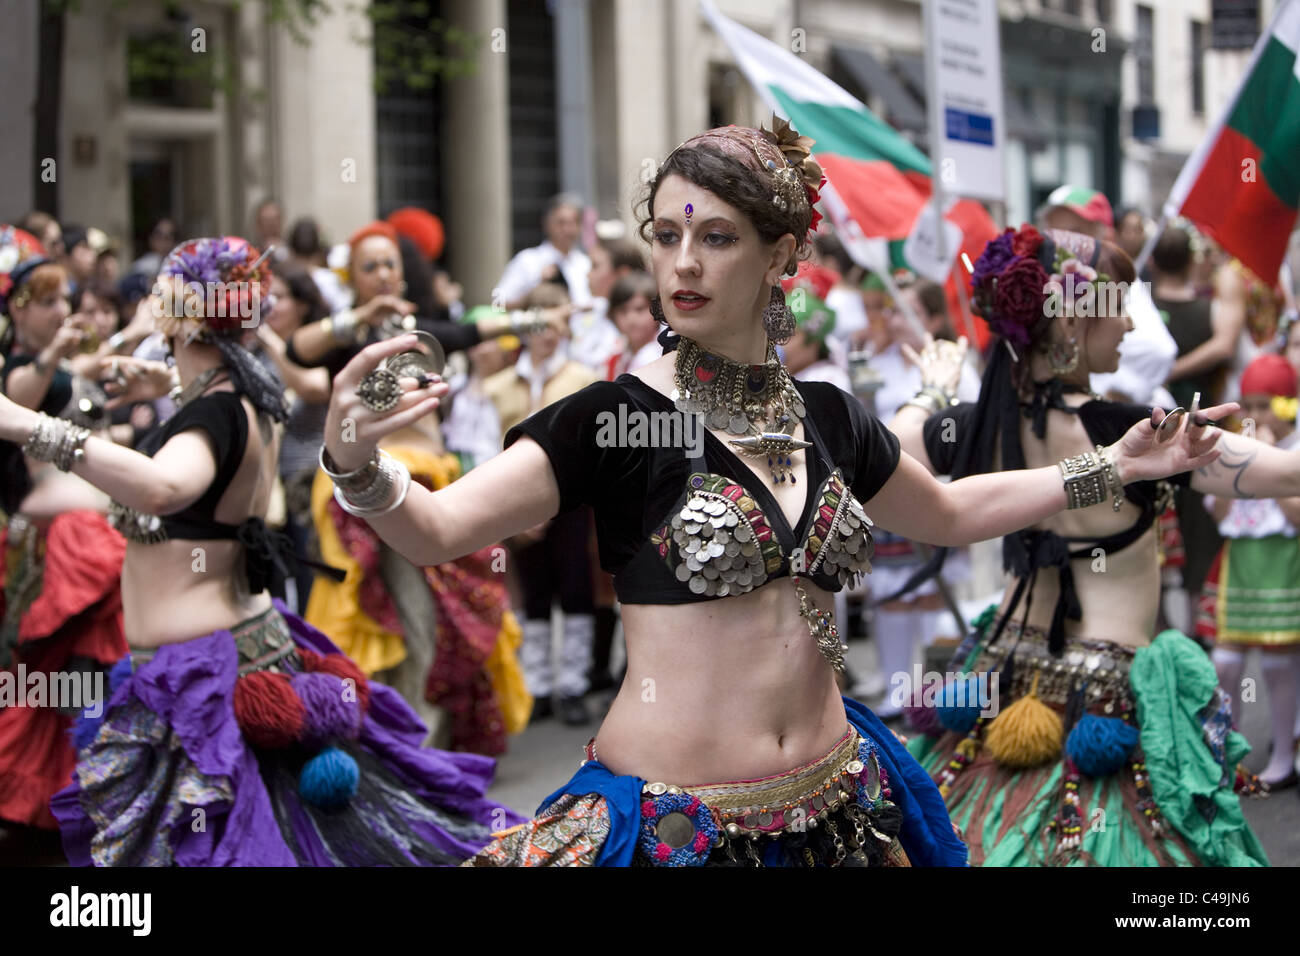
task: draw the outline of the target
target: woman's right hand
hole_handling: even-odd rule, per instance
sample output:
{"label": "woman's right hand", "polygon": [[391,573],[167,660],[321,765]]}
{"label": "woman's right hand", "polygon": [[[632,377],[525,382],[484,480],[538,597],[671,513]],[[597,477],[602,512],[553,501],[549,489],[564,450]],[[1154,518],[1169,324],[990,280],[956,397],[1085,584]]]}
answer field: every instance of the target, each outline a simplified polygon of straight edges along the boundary
{"label": "woman's right hand", "polygon": [[373,371],[382,360],[417,347],[419,341],[414,335],[404,334],[371,345],[361,350],[335,377],[324,430],[325,447],[338,469],[351,472],[364,464],[383,437],[408,426],[434,411],[450,387],[438,376],[426,387],[420,388],[415,380],[406,377],[400,380],[405,391],[395,408],[385,412],[375,412],[365,406],[357,394],[357,389],[366,375]]}
{"label": "woman's right hand", "polygon": [[407,316],[413,314],[415,310],[415,305],[397,295],[391,294],[384,294],[375,297],[362,306],[356,308],[355,313],[359,322],[375,327],[380,326],[391,315]]}
{"label": "woman's right hand", "polygon": [[905,342],[900,347],[905,357],[920,369],[923,387],[928,386],[936,387],[948,394],[955,394],[960,381],[968,344],[965,337],[961,337],[955,343],[947,340],[936,340],[928,332],[920,354]]}

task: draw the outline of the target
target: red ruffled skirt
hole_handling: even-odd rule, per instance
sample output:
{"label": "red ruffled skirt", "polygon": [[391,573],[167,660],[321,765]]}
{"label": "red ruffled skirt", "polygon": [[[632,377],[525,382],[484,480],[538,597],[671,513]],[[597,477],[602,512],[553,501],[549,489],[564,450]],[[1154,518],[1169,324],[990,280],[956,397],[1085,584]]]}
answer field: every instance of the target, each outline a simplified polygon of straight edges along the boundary
{"label": "red ruffled skirt", "polygon": [[[123,627],[120,578],[126,543],[99,512],[75,511],[57,516],[43,533],[31,527],[19,535],[0,529],[0,554],[5,555],[0,571],[0,656],[7,688],[0,687],[0,819],[50,829],[58,827],[49,809],[50,797],[70,783],[76,756],[69,736],[74,718],[51,706],[30,706],[31,674],[74,671],[73,662],[91,661],[108,669],[128,652]],[[19,685],[20,665],[28,680]]]}

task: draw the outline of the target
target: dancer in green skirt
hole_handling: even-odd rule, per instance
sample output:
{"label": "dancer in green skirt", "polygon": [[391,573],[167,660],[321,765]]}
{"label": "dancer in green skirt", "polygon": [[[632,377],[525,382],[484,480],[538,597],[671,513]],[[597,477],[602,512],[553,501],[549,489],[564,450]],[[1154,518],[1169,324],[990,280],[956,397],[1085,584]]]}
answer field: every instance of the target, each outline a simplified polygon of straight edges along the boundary
{"label": "dancer in green skirt", "polygon": [[[925,730],[908,748],[934,777],[977,865],[1267,865],[1263,849],[1244,820],[1237,789],[1255,786],[1236,770],[1249,746],[1231,727],[1230,703],[1201,647],[1176,630],[1154,634],[1160,586],[1155,523],[1172,484],[1231,497],[1294,495],[1300,488],[1300,452],[1286,452],[1238,435],[1218,434],[1219,460],[1166,481],[1122,485],[1112,472],[1075,483],[1071,509],[1003,539],[1004,566],[1013,578],[1006,597],[959,654],[938,693],[915,694],[910,714]],[[1089,391],[1090,373],[1115,371],[1120,340],[1131,327],[1122,299],[1136,274],[1120,248],[1084,235],[1023,227],[992,240],[973,268],[973,301],[996,335],[977,404],[953,404],[961,350],[930,341],[916,360],[923,370],[923,389],[891,423],[905,450],[937,473],[959,476],[1038,466],[1061,460],[1068,486],[1073,472],[1088,475],[1094,453],[1146,416],[1160,433],[1172,434],[1185,413],[1198,432],[1238,409],[1233,405],[1170,412],[1107,400]],[[1114,507],[1086,509],[1109,492]]]}

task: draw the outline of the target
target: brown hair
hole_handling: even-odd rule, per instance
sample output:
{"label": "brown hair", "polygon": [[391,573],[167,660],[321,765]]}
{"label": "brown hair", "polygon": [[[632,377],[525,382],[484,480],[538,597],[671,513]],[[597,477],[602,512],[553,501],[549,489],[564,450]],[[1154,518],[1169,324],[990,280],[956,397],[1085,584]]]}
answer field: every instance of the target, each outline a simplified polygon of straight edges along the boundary
{"label": "brown hair", "polygon": [[525,308],[553,308],[568,305],[571,301],[568,293],[564,286],[554,282],[543,282],[528,293],[524,301]]}
{"label": "brown hair", "polygon": [[[23,283],[21,292],[11,292],[10,299],[11,303],[25,305],[33,299],[43,298],[61,290],[67,278],[67,273],[63,266],[57,263],[49,262],[36,267]],[[13,301],[20,298],[21,303]]]}
{"label": "brown hair", "polygon": [[796,248],[786,265],[785,274],[794,276],[798,260],[806,256],[809,248],[808,232],[811,224],[812,209],[807,203],[795,203],[785,212],[773,202],[774,189],[772,180],[705,144],[678,148],[663,164],[638,204],[639,234],[648,243],[652,242],[652,232],[654,199],[660,186],[668,176],[677,175],[710,192],[742,212],[753,225],[763,241],[771,245],[788,233],[796,239]]}
{"label": "brown hair", "polygon": [[630,240],[623,238],[597,240],[598,244],[609,255],[612,269],[616,272],[621,269],[629,269],[639,271],[645,271],[645,261],[639,248]]}
{"label": "brown hair", "polygon": [[657,295],[657,288],[654,278],[643,270],[627,274],[616,281],[610,293],[608,307],[608,314],[612,318],[615,313],[639,295],[645,296],[649,301]]}

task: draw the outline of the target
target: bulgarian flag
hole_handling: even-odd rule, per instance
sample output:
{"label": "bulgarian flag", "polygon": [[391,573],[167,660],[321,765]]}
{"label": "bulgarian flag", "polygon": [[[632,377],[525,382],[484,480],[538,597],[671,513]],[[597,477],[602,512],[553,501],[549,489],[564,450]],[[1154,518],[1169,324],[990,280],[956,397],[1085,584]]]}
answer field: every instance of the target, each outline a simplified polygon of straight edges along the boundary
{"label": "bulgarian flag", "polygon": [[[826,210],[842,237],[862,236],[881,241],[877,269],[901,261],[901,247],[931,195],[931,165],[928,157],[851,95],[793,53],[721,15],[709,0],[701,0],[701,9],[735,56],[738,66],[771,109],[788,119],[798,132],[816,141],[811,151],[829,181],[823,191]],[[954,265],[963,251],[973,263],[998,232],[984,207],[973,200],[957,200],[943,216],[962,230],[961,248],[951,250]],[[967,279],[960,267],[947,280],[951,315],[963,315],[955,283]],[[974,318],[980,348],[987,342],[988,332],[982,319]]]}
{"label": "bulgarian flag", "polygon": [[1244,79],[1214,128],[1185,164],[1164,207],[1165,216],[1184,215],[1268,284],[1276,282],[1300,206],[1300,66],[1296,57],[1300,46],[1300,0],[1283,0],[1268,31],[1257,41]]}

